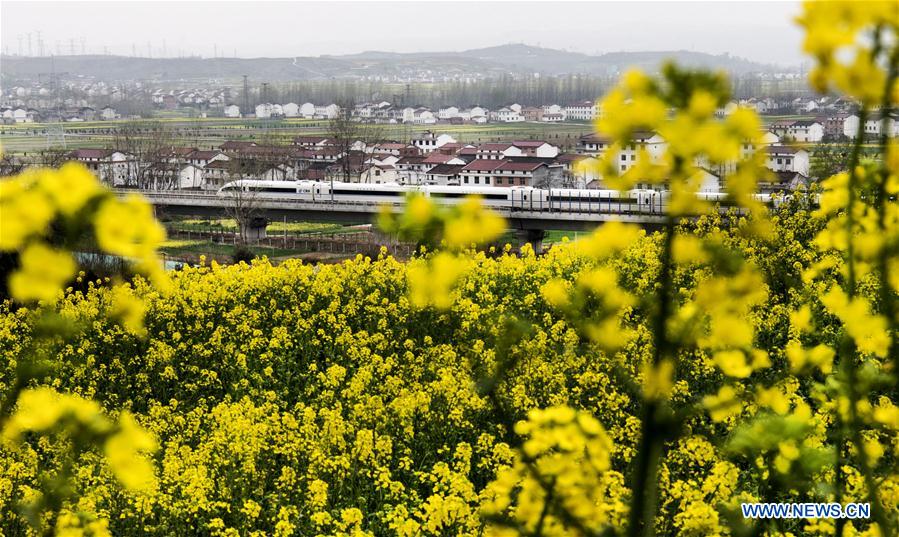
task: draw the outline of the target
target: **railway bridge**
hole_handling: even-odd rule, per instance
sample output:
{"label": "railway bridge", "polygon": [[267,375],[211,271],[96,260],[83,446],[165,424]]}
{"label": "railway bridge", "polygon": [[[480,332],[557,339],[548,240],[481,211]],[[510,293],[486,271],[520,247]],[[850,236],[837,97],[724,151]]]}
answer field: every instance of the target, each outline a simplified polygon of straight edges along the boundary
{"label": "railway bridge", "polygon": [[[256,195],[250,200],[239,201],[219,196],[214,193],[186,191],[155,191],[118,189],[117,193],[123,196],[129,193],[137,193],[145,197],[160,214],[206,217],[226,217],[234,213],[240,202],[246,206],[252,203],[252,222],[244,224],[244,236],[260,238],[265,236],[265,228],[269,221],[293,221],[350,224],[372,224],[385,205],[380,202],[332,200],[324,201],[310,201],[292,200]],[[657,214],[602,212],[596,211],[596,204],[589,213],[575,201],[565,206],[539,210],[523,210],[518,208],[496,207],[491,208],[505,219],[510,230],[516,232],[522,241],[530,242],[538,252],[547,230],[577,231],[587,231],[606,221],[618,221],[635,223],[647,228],[657,228],[663,225],[665,216]],[[401,203],[386,204],[390,210],[398,213],[404,209]]]}

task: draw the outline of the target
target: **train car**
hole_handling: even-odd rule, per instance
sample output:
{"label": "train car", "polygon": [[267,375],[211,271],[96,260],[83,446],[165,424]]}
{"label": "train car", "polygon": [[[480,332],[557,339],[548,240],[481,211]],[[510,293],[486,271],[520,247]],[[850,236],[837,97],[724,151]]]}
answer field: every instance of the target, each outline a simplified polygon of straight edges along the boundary
{"label": "train car", "polygon": [[536,191],[532,195],[532,210],[541,210],[565,212],[579,212],[592,213],[597,212],[627,214],[635,214],[639,213],[658,214],[663,212],[665,199],[664,193],[646,189],[638,189],[626,191],[591,189],[549,189]]}
{"label": "train car", "polygon": [[223,197],[235,197],[241,194],[250,194],[256,197],[264,198],[287,199],[309,201],[313,201],[313,183],[308,181],[271,181],[247,179],[242,179],[227,183],[218,190],[218,196]]}
{"label": "train car", "polygon": [[[219,190],[219,195],[225,197],[241,192],[251,192],[257,197],[302,201],[355,203],[402,204],[410,193],[416,192],[431,198],[437,203],[450,205],[459,203],[469,196],[479,196],[487,207],[507,208],[513,211],[537,211],[579,213],[634,214],[664,215],[669,206],[670,192],[647,189],[636,189],[628,191],[588,189],[539,189],[531,187],[439,186],[329,182],[297,181],[267,181],[246,179],[228,183]],[[697,193],[700,199],[724,208],[733,207],[741,213],[745,212],[725,193]],[[756,200],[775,208],[780,198],[765,194],[755,194]]]}

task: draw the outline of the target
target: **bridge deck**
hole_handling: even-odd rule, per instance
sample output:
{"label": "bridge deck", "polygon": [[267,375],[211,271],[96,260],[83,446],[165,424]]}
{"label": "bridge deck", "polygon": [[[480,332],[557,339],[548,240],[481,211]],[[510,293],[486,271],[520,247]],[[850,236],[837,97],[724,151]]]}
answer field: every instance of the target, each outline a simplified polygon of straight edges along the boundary
{"label": "bridge deck", "polygon": [[[370,223],[385,205],[393,212],[401,212],[403,204],[387,204],[380,202],[346,201],[308,201],[288,200],[259,196],[255,196],[251,202],[255,214],[273,220],[328,222],[353,224]],[[586,230],[608,221],[618,221],[635,223],[648,227],[661,226],[665,216],[655,214],[584,211],[572,205],[570,209],[523,210],[504,207],[491,207],[505,219],[511,229],[530,230]],[[217,195],[200,192],[144,191],[119,189],[119,194],[137,193],[147,198],[150,203],[169,214],[190,215],[211,217],[227,215],[234,203]]]}

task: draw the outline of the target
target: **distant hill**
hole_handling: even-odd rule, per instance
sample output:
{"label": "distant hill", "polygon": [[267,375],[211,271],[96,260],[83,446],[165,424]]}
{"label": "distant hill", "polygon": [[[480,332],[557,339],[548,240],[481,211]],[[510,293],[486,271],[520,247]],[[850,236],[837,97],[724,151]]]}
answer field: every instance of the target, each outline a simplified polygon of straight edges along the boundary
{"label": "distant hill", "polygon": [[479,73],[485,75],[541,73],[547,75],[585,74],[592,75],[613,75],[632,66],[654,71],[666,60],[673,59],[684,65],[720,69],[736,74],[779,71],[784,69],[724,54],[718,55],[688,51],[618,52],[594,55],[516,44],[511,44],[457,52],[401,53],[370,51],[349,55],[287,58],[138,58],[118,56],[89,56],[27,57],[3,56],[0,66],[0,74],[5,80],[23,77],[33,77],[53,71],[108,80],[126,80],[145,79],[168,80],[223,78],[236,79],[245,74],[256,80],[283,81],[340,78],[374,75],[388,76],[430,72],[436,76]]}

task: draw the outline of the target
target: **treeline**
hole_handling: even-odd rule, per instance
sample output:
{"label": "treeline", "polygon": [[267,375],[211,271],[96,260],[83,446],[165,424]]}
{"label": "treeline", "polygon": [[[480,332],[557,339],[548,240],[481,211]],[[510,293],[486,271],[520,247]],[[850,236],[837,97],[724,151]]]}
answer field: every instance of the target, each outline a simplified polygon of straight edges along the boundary
{"label": "treeline", "polygon": [[[281,103],[294,102],[298,104],[311,101],[316,104],[379,101],[387,101],[400,106],[423,106],[435,109],[452,105],[462,107],[476,105],[496,108],[516,102],[525,106],[538,106],[546,104],[563,104],[601,97],[611,85],[613,77],[574,75],[554,77],[535,74],[527,77],[507,75],[498,78],[428,83],[417,82],[405,83],[339,79],[323,81],[299,81],[282,84],[259,84],[251,86],[248,101],[251,106],[265,102]],[[732,79],[732,93],[735,98],[764,97],[783,98],[809,94],[804,80],[762,78],[755,74]],[[243,88],[238,91],[236,103],[243,104]]]}
{"label": "treeline", "polygon": [[[551,77],[541,76],[515,77],[506,75],[499,78],[432,83],[413,82],[408,84],[389,82],[350,80],[300,81],[279,85],[270,84],[265,87],[250,87],[249,101],[253,105],[263,102],[296,103],[310,102],[317,103],[344,102],[387,101],[402,106],[424,106],[435,109],[445,106],[470,106],[477,105],[496,108],[516,102],[523,105],[564,104],[581,100],[599,98],[610,86],[613,78],[571,75],[564,77]],[[243,103],[243,93],[241,89],[237,102]]]}

